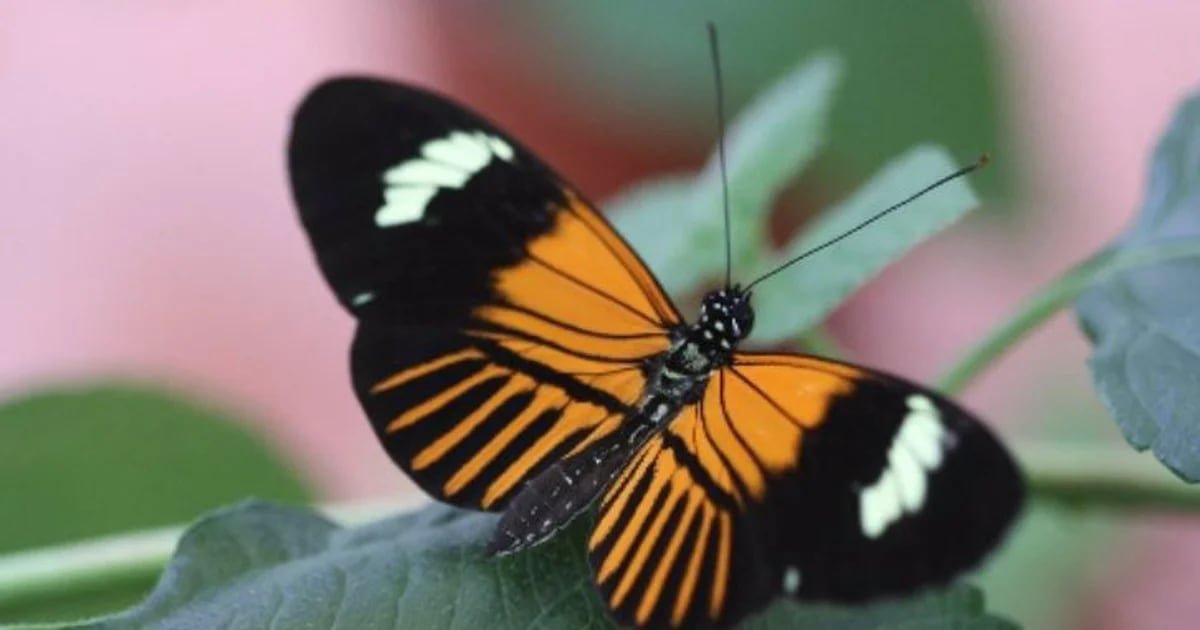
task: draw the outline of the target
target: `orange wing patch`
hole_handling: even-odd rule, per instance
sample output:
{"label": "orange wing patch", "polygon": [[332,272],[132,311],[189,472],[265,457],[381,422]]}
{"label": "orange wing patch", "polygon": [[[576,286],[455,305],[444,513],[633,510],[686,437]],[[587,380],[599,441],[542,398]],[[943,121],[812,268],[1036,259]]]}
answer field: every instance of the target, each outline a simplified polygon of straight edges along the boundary
{"label": "orange wing patch", "polygon": [[[799,464],[804,433],[821,425],[835,397],[849,394],[862,373],[848,366],[802,357],[767,355],[736,355],[734,363],[713,375],[700,402],[684,408],[663,433],[648,440],[602,498],[598,520],[588,543],[596,580],[609,606],[625,620],[640,625],[650,623],[677,626],[703,619],[712,624],[725,618],[726,607],[738,585],[731,581],[740,514],[752,504],[766,501],[769,480],[791,473]],[[657,552],[655,563],[648,563],[649,556]]]}
{"label": "orange wing patch", "polygon": [[[715,504],[703,485],[659,435],[643,445],[623,474],[602,499],[599,519],[589,541],[596,581],[611,608],[641,626],[657,616],[677,626],[697,610],[715,622],[724,609],[732,548],[732,519],[729,513]],[[704,585],[699,581],[705,565],[715,566]],[[662,549],[662,555],[650,561],[654,549]]]}
{"label": "orange wing patch", "polygon": [[[495,285],[504,298],[499,306],[512,306],[521,309],[486,307],[478,312],[481,318],[536,333],[542,338],[556,340],[573,349],[606,355],[602,350],[617,351],[616,356],[628,356],[629,339],[640,334],[661,335],[664,329],[680,323],[680,316],[644,265],[598,213],[567,191],[568,205],[553,214],[555,221],[553,229],[527,244],[528,258],[519,264],[494,273]],[[610,342],[597,347],[582,336]]]}
{"label": "orange wing patch", "polygon": [[737,414],[754,417],[755,421],[746,424],[756,424],[759,418],[784,419],[803,429],[814,429],[825,421],[829,405],[836,397],[849,395],[855,389],[855,383],[869,377],[859,368],[822,359],[797,355],[740,353],[735,355],[732,367],[722,371],[729,374],[726,400],[736,400]]}
{"label": "orange wing patch", "polygon": [[[417,382],[457,370],[468,371],[466,376],[446,380],[445,386],[413,402],[384,427],[387,439],[406,440],[414,453],[406,465],[413,475],[440,470],[436,495],[456,502],[469,485],[482,482],[486,487],[475,505],[483,509],[496,509],[528,479],[550,463],[551,455],[566,445],[579,450],[617,429],[624,415],[597,403],[574,400],[565,388],[539,381],[531,375],[490,360],[484,351],[473,348],[436,357],[384,378],[371,389],[372,395],[409,394],[420,389]],[[614,369],[613,364],[583,364],[596,373],[578,377],[583,383],[602,390],[624,405],[634,405],[644,385],[644,377],[634,364]],[[459,398],[491,382],[500,383],[467,414],[448,413],[447,408]],[[477,437],[501,408],[521,400],[524,406],[484,441]],[[514,446],[519,438],[547,414],[555,415],[554,423],[524,446]],[[541,355],[526,353],[527,358]]]}
{"label": "orange wing patch", "polygon": [[[645,390],[642,362],[669,349],[669,329],[681,319],[646,268],[598,213],[567,191],[567,204],[551,213],[555,223],[549,231],[526,244],[528,256],[517,264],[491,273],[497,298],[474,309],[465,333],[480,343],[405,368],[377,381],[369,394],[406,399],[405,407],[383,426],[386,439],[405,442],[401,463],[427,490],[443,499],[485,509],[496,509],[553,460],[580,451],[620,427],[623,409],[633,406]],[[449,411],[463,396],[473,396],[470,410]],[[431,394],[429,380],[438,381]],[[589,389],[597,396],[579,395]]]}

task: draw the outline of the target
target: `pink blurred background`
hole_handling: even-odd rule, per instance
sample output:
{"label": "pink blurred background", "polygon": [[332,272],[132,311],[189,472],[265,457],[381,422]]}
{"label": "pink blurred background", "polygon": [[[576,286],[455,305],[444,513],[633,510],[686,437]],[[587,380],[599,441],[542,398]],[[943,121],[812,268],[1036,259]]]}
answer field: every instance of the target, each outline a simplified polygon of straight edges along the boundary
{"label": "pink blurred background", "polygon": [[[351,324],[322,284],[289,201],[282,151],[290,109],[317,78],[339,71],[370,71],[428,84],[479,103],[461,67],[488,62],[454,57],[488,50],[477,42],[458,51],[456,42],[485,36],[487,26],[471,23],[468,12],[412,2],[343,4],[313,1],[213,2],[20,2],[0,2],[0,263],[1,310],[0,397],[63,378],[116,374],[164,381],[232,404],[264,422],[260,428],[331,498],[368,497],[410,487],[378,448],[351,395],[346,366]],[[915,252],[856,297],[839,315],[838,328],[857,359],[926,380],[1055,274],[1103,245],[1126,223],[1140,203],[1146,160],[1176,104],[1200,82],[1200,4],[1012,0],[982,4],[1002,60],[1030,220],[1018,234],[995,234],[980,223],[955,230]],[[1095,587],[1108,595],[1093,627],[1171,627],[1172,620],[1200,618],[1200,603],[1176,586],[1200,560],[1196,531],[1180,520],[1151,522],[1124,579]],[[1086,387],[1086,345],[1068,317],[1061,317],[1005,359],[967,395],[968,402],[998,422],[1015,426],[1030,404],[1011,396],[1053,377]],[[625,160],[615,169],[572,147],[604,143],[586,131],[566,113],[526,111],[502,100],[492,114],[598,199],[654,171],[654,158]]]}

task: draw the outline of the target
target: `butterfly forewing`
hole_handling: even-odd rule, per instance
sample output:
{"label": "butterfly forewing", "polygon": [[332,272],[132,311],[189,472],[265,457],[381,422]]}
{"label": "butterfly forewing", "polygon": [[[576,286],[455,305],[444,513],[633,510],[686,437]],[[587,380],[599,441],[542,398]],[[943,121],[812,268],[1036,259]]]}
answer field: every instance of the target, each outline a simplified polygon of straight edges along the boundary
{"label": "butterfly forewing", "polygon": [[904,381],[864,369],[815,358],[792,355],[741,354],[711,378],[702,400],[682,413],[632,459],[632,465],[604,495],[589,546],[595,578],[608,604],[623,621],[640,626],[722,626],[760,607],[779,594],[815,600],[851,602],[904,593],[944,583],[977,563],[996,543],[1020,507],[1022,490],[1014,464],[981,424],[944,398]]}
{"label": "butterfly forewing", "polygon": [[614,431],[645,389],[641,362],[668,349],[668,331],[679,323],[679,315],[643,265],[598,213],[525,149],[485,121],[427,92],[369,79],[337,79],[314,88],[296,113],[289,151],[293,190],[323,273],[344,306],[360,320],[351,361],[356,391],[387,451],[427,492],[452,504],[500,510],[523,485],[551,463]]}

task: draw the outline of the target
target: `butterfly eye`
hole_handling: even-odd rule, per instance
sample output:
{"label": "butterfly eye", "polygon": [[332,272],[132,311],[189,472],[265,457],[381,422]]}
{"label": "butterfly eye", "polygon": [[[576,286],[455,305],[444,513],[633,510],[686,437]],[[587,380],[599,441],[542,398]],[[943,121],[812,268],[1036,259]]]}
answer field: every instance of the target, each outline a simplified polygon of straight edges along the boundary
{"label": "butterfly eye", "polygon": [[743,299],[737,301],[732,304],[731,315],[736,322],[739,333],[739,338],[744,338],[748,336],[753,326],[755,317],[754,312],[748,301]]}

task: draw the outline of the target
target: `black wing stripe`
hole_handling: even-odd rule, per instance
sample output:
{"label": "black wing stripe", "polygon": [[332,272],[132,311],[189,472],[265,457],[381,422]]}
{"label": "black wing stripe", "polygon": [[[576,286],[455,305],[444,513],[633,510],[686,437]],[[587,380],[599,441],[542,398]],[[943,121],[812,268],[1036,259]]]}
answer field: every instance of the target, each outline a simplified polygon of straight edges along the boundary
{"label": "black wing stripe", "polygon": [[604,427],[615,418],[606,412],[594,421],[594,427],[564,427],[559,424],[563,417],[562,410],[554,417],[542,419],[526,428],[506,449],[489,464],[482,477],[494,480],[487,486],[484,496],[485,503],[504,503],[519,491],[522,487],[518,480],[532,477],[533,471],[541,471],[562,460],[584,442],[593,443],[598,439],[597,433],[605,433]]}
{"label": "black wing stripe", "polygon": [[609,333],[593,330],[576,325],[514,303],[505,303],[501,308],[514,310],[544,322],[572,332],[603,339],[622,340],[657,339],[662,337],[662,330],[657,330],[653,332],[635,333]]}
{"label": "black wing stripe", "polygon": [[458,450],[470,438],[480,434],[480,428],[488,424],[496,415],[496,410],[507,403],[516,400],[523,409],[531,403],[531,390],[537,385],[530,379],[518,373],[503,377],[502,385],[469,415],[458,421],[431,441],[412,458],[411,465],[416,470],[422,470],[439,461],[452,451]]}
{"label": "black wing stripe", "polygon": [[591,379],[586,377],[592,377],[596,378],[605,376],[609,376],[625,372],[634,372],[640,374],[641,370],[635,367],[622,367],[612,369],[596,371],[564,372],[564,373],[579,378],[583,383],[590,384]]}
{"label": "black wing stripe", "polygon": [[736,472],[724,449],[719,448],[709,431],[706,409],[706,405],[702,402],[697,407],[698,418],[697,425],[701,434],[708,444],[709,448],[715,453],[723,465],[728,476],[739,492],[733,497],[739,503],[745,500],[745,497],[751,496],[749,490],[744,481]]}
{"label": "black wing stripe", "polygon": [[425,399],[421,402],[408,407],[387,423],[384,430],[387,434],[406,428],[430,418],[435,418],[439,416],[439,412],[448,404],[483,382],[507,376],[510,372],[502,367],[495,364],[488,363],[482,366],[467,377],[463,378]]}
{"label": "black wing stripe", "polygon": [[451,352],[436,358],[395,373],[373,384],[370,390],[371,394],[378,394],[398,387],[406,383],[412,382],[444,370],[448,367],[465,365],[470,362],[479,367],[485,366],[487,360],[476,348],[465,348],[455,352]]}
{"label": "black wing stripe", "polygon": [[[622,473],[606,492],[601,502],[602,506],[606,506],[617,498],[622,497],[621,501],[622,505],[631,497],[627,491],[630,485],[639,483],[645,475],[645,469],[653,460],[658,448],[662,446],[661,440],[655,439],[653,448],[647,447],[640,450],[626,465]],[[605,530],[611,529],[611,524],[603,529]],[[615,511],[620,513],[620,507]]]}
{"label": "black wing stripe", "polygon": [[709,571],[708,553],[712,543],[710,532],[715,516],[715,512],[711,505],[702,501],[699,507],[700,513],[688,529],[684,549],[691,552],[687,562],[680,561],[675,563],[670,576],[671,583],[678,585],[671,611],[670,624],[677,627],[682,626],[699,595],[703,603],[706,580],[701,578],[703,573],[706,577]]}
{"label": "black wing stripe", "polygon": [[561,409],[568,401],[568,397],[559,388],[536,387],[531,400],[517,416],[503,426],[495,436],[483,443],[479,449],[474,451],[468,460],[458,467],[446,482],[445,489],[448,494],[456,495],[472,481],[477,478],[490,461],[494,461],[503,448],[511,443],[521,431],[538,420],[543,413],[557,410],[561,414]]}
{"label": "black wing stripe", "polygon": [[685,473],[677,469],[669,473],[661,473],[665,478],[653,502],[640,502],[638,508],[649,507],[640,519],[635,516],[634,522],[630,524],[630,530],[636,532],[625,555],[626,562],[618,569],[620,577],[609,599],[610,605],[621,606],[631,594],[637,592],[634,587],[640,576],[650,573],[646,569],[646,564],[651,556],[651,552],[662,538],[669,517],[675,509],[687,485],[677,480]]}
{"label": "black wing stripe", "polygon": [[720,416],[721,420],[728,428],[730,432],[744,451],[748,454],[749,458],[755,465],[764,478],[767,474],[767,468],[756,452],[745,439],[731,413],[726,398],[724,371],[722,369],[719,373],[719,397],[721,412]]}
{"label": "black wing stripe", "polygon": [[661,610],[662,604],[669,603],[669,597],[678,588],[669,588],[667,582],[670,573],[679,556],[680,549],[702,500],[702,494],[698,488],[690,487],[685,482],[679,484],[680,490],[674,501],[659,514],[663,524],[660,535],[651,543],[643,542],[642,549],[646,551],[646,556],[654,559],[639,571],[632,591],[636,596],[629,603],[638,605],[634,611],[634,617],[638,624],[646,624],[656,610]]}
{"label": "black wing stripe", "polygon": [[505,337],[515,338],[551,348],[578,358],[598,363],[617,364],[628,364],[638,362],[648,357],[644,355],[636,355],[628,357],[615,357],[588,353],[551,340],[531,332],[488,321],[485,326],[469,327],[468,332],[481,337],[499,341],[503,341]]}
{"label": "black wing stripe", "polygon": [[[640,473],[633,473],[632,484],[626,489],[624,497],[616,499],[608,508],[605,515],[592,531],[592,547],[603,544],[605,561],[598,569],[597,582],[607,583],[618,574],[618,570],[626,560],[635,536],[648,518],[654,506],[665,487],[665,478],[651,474],[646,474],[647,465],[654,466],[657,453],[645,461]],[[662,441],[655,440],[656,444],[652,450],[658,451]]]}
{"label": "black wing stripe", "polygon": [[483,350],[495,363],[526,374],[539,381],[559,387],[565,391],[573,400],[598,404],[615,412],[627,413],[632,410],[629,403],[623,401],[607,391],[592,387],[579,380],[542,363],[527,359],[495,343],[481,344]]}
{"label": "black wing stripe", "polygon": [[737,508],[737,500],[722,490],[706,468],[701,463],[694,453],[687,447],[679,436],[669,431],[664,431],[662,435],[664,446],[672,451],[678,461],[688,472],[694,482],[698,483],[711,500],[724,509],[732,510]]}

